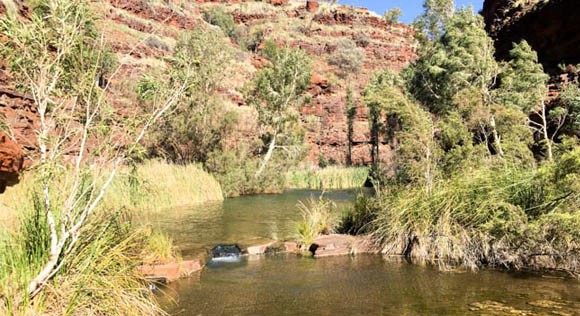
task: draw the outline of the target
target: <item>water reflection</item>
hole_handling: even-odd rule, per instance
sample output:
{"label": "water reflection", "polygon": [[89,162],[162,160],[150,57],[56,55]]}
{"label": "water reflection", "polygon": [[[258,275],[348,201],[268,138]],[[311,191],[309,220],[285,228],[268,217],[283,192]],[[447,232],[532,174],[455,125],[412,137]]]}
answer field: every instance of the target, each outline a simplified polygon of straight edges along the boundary
{"label": "water reflection", "polygon": [[[178,301],[171,303],[167,296],[160,297],[163,304],[172,315],[409,315],[507,315],[512,311],[523,311],[528,314],[549,315],[558,312],[563,315],[580,315],[580,282],[573,280],[549,279],[523,273],[512,273],[484,270],[477,272],[442,272],[431,266],[410,264],[404,260],[362,255],[364,256],[313,259],[293,256],[249,257],[237,263],[211,265],[196,278],[181,280],[171,284],[164,290]],[[151,214],[144,219],[170,233],[187,258],[195,256],[219,243],[237,243],[243,246],[256,244],[264,240],[292,238],[295,223],[302,216],[296,207],[297,202],[321,194],[314,191],[294,191],[284,195],[254,196],[228,200],[221,204],[212,204]],[[350,203],[355,192],[342,191],[327,195],[342,205]],[[555,303],[565,304],[559,307],[539,307]]]}
{"label": "water reflection", "polygon": [[[311,197],[319,198],[321,191],[297,190],[281,195],[268,195],[250,196],[227,200],[222,203],[214,203],[191,207],[167,210],[160,212],[146,214],[141,220],[154,225],[169,233],[182,252],[185,258],[194,257],[220,243],[231,244],[236,243],[242,246],[249,246],[272,240],[284,240],[292,238],[294,233],[296,222],[301,218],[301,214],[297,207],[298,200],[304,201]],[[356,191],[336,191],[329,193],[325,193],[325,196],[337,202],[339,208],[351,203]]]}
{"label": "water reflection", "polygon": [[488,300],[497,301],[513,309],[528,310],[539,314],[552,312],[527,304],[537,300],[549,300],[567,303],[562,311],[575,315],[574,302],[580,302],[580,284],[574,280],[543,279],[533,276],[515,278],[512,274],[493,271],[481,271],[477,273],[447,273],[428,266],[419,266],[401,262],[386,261],[380,256],[356,256],[316,259],[281,256],[251,260],[237,266],[223,266],[216,269],[211,267],[204,271],[199,282],[182,281],[169,285],[178,295],[178,304],[169,306],[168,310],[173,314],[190,315],[350,315],[462,315],[470,313],[471,304]]}

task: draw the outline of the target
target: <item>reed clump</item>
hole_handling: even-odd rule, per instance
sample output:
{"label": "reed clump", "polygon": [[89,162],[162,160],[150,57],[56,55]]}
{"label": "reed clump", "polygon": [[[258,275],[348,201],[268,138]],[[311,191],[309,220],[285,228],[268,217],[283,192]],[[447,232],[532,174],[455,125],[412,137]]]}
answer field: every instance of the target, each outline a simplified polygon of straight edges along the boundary
{"label": "reed clump", "polygon": [[116,178],[107,193],[104,203],[105,207],[113,209],[125,208],[135,210],[157,210],[188,205],[199,204],[211,201],[223,201],[223,194],[219,183],[212,175],[204,171],[201,166],[193,164],[185,165],[178,165],[156,160],[152,160],[138,165],[125,167]]}
{"label": "reed clump", "polygon": [[[78,315],[165,315],[166,313],[158,307],[155,297],[145,286],[146,280],[134,269],[143,259],[143,245],[147,244],[148,234],[131,226],[124,213],[98,212],[82,230],[77,243],[68,250],[70,254],[60,262],[60,268],[56,274],[32,301],[26,294],[26,286],[40,270],[48,258],[50,243],[49,232],[45,217],[41,215],[41,207],[38,203],[33,209],[28,209],[20,214],[21,222],[15,233],[2,232],[0,243],[0,315],[61,315],[65,314]],[[41,201],[36,198],[35,204]]]}
{"label": "reed clump", "polygon": [[563,270],[575,275],[580,275],[580,192],[578,188],[580,177],[580,150],[576,149],[562,157],[559,163],[549,163],[537,169],[508,166],[485,167],[447,179],[436,181],[430,191],[420,186],[398,186],[381,192],[374,198],[360,197],[353,213],[343,219],[343,227],[347,225],[347,231],[368,233],[384,245],[383,253],[402,255],[436,264],[445,269],[458,266],[474,269],[484,265],[497,267],[550,269]]}
{"label": "reed clump", "polygon": [[166,234],[160,231],[151,229],[151,227],[145,230],[148,237],[142,251],[142,263],[146,265],[155,265],[173,263],[182,261],[182,258],[178,250],[175,246],[172,238]]}
{"label": "reed clump", "polygon": [[297,225],[296,229],[297,235],[296,237],[298,242],[304,247],[310,246],[318,236],[333,233],[336,231],[337,218],[336,213],[336,204],[322,195],[317,199],[311,198],[306,202],[299,201],[298,207],[302,214],[302,220]]}
{"label": "reed clump", "polygon": [[287,187],[291,189],[309,189],[324,190],[345,189],[360,188],[364,186],[369,174],[368,168],[364,167],[349,167],[332,166],[321,169],[307,170],[299,170],[289,171],[286,177]]}

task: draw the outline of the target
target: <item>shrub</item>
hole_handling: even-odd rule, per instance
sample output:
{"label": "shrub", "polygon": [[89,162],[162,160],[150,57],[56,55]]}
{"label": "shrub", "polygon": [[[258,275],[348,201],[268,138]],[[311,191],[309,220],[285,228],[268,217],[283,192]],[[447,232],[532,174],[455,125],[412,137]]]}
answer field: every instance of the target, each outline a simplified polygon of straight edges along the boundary
{"label": "shrub", "polygon": [[336,211],[336,206],[332,201],[325,199],[322,195],[318,200],[311,198],[305,203],[299,202],[298,207],[302,213],[302,221],[297,224],[297,238],[300,244],[304,247],[309,247],[318,236],[325,234],[330,234],[335,232],[337,220],[335,215]]}
{"label": "shrub", "polygon": [[329,64],[337,66],[340,70],[342,75],[346,76],[352,73],[358,73],[365,61],[366,56],[364,50],[364,49],[357,47],[356,43],[352,39],[342,38],[338,42],[336,51],[332,55],[328,57]]}
{"label": "shrub", "polygon": [[221,7],[216,7],[203,11],[203,17],[205,21],[213,25],[217,26],[229,37],[235,40],[239,39],[238,38],[238,31],[232,15],[227,13]]}

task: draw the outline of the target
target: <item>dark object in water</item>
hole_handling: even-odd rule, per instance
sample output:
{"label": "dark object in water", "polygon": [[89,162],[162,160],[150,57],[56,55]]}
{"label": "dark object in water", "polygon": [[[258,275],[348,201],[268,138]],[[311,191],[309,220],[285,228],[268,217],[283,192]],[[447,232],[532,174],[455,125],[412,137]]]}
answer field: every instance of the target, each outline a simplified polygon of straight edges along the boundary
{"label": "dark object in water", "polygon": [[240,257],[242,252],[239,246],[235,244],[227,245],[220,244],[215,246],[211,251],[212,261],[238,261]]}

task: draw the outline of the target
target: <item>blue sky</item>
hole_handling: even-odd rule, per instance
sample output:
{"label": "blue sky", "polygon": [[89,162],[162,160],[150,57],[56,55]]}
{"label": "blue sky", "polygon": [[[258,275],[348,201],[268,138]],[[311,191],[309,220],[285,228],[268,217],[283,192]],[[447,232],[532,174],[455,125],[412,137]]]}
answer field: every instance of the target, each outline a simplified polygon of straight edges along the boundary
{"label": "blue sky", "polygon": [[[338,0],[339,4],[350,5],[354,5],[360,7],[364,7],[381,14],[387,10],[396,7],[400,8],[403,12],[403,16],[399,19],[403,22],[408,23],[413,21],[417,15],[421,14],[423,9],[422,8],[423,0]],[[472,5],[477,13],[482,8],[483,0],[455,0],[456,6],[459,7]]]}

